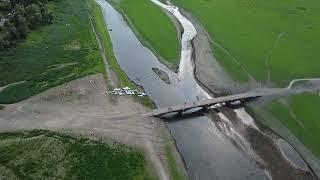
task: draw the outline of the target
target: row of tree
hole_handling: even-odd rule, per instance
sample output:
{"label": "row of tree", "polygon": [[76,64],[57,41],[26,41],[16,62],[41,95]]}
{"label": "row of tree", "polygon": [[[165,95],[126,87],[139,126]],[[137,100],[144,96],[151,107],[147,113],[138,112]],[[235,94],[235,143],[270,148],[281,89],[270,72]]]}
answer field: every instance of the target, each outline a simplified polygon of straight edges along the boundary
{"label": "row of tree", "polygon": [[10,8],[9,13],[7,17],[7,20],[2,28],[4,36],[0,38],[0,50],[8,48],[16,44],[17,41],[21,39],[25,39],[28,33],[36,28],[41,25],[52,23],[53,18],[53,14],[48,10],[47,4],[47,0],[10,0]]}

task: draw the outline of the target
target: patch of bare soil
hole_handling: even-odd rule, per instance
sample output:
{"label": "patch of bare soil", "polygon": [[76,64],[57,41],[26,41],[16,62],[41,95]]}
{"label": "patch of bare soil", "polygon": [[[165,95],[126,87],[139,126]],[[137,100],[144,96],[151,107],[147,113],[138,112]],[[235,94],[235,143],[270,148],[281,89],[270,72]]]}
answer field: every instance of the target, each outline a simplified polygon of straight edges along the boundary
{"label": "patch of bare soil", "polygon": [[[148,111],[145,107],[135,101],[130,97],[113,97],[112,100],[104,93],[107,88],[105,81],[102,75],[93,75],[70,82],[58,87],[53,88],[43,93],[22,102],[6,106],[6,108],[0,111],[0,130],[3,131],[23,129],[53,129],[57,130],[66,129],[81,132],[103,135],[120,142],[144,149],[148,158],[154,167],[160,179],[169,179],[168,170],[165,159],[165,141],[170,135],[163,122],[157,119],[148,117],[143,117],[140,115]],[[181,165],[183,164],[179,156],[177,158]],[[174,145],[170,139],[172,145]]]}

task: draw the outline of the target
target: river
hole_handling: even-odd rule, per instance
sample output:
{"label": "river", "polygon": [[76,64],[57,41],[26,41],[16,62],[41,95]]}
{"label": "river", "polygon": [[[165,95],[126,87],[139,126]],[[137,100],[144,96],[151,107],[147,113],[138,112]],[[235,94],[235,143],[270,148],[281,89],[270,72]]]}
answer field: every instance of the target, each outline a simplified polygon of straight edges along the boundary
{"label": "river", "polygon": [[[228,124],[230,120],[221,113],[219,113],[220,118],[226,121],[215,122],[207,116],[185,117],[181,120],[168,121],[167,126],[176,142],[178,149],[186,163],[186,166],[190,179],[270,179],[270,172],[259,164],[259,157],[253,152],[249,142]],[[132,30],[127,24],[123,17],[105,0],[96,0],[102,8],[103,13],[113,45],[113,49],[118,62],[121,67],[132,81],[138,85],[143,87],[145,91],[158,107],[162,107],[202,99],[212,98],[198,84],[193,75],[193,68],[191,58],[192,49],[190,41],[197,33],[192,24],[187,25],[190,31],[184,31],[182,39],[182,48],[180,66],[178,75],[173,72],[161,63],[153,53],[141,43]],[[157,68],[168,74],[171,84],[168,84],[161,80],[157,74],[151,68]],[[179,16],[179,10],[170,6],[172,13]],[[252,126],[252,120],[248,117],[249,121],[249,125]],[[244,113],[240,108],[237,113]],[[188,24],[188,19],[183,20]],[[157,0],[152,2],[160,3]],[[223,128],[226,132],[222,133]],[[250,157],[247,152],[250,152]],[[184,17],[180,14],[182,19]]]}

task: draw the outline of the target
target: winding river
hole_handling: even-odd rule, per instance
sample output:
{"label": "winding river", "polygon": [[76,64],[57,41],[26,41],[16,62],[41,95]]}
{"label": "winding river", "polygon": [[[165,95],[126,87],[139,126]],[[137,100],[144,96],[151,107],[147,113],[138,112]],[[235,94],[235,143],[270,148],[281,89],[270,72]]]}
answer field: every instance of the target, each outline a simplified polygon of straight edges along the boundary
{"label": "winding river", "polygon": [[[147,48],[142,44],[120,14],[105,0],[96,0],[101,7],[108,29],[113,29],[109,32],[112,42],[115,55],[120,66],[126,73],[129,78],[137,84],[143,87],[145,91],[158,107],[168,106],[169,105],[210,98],[209,94],[200,87],[194,77],[192,59],[191,61],[192,50],[191,41],[197,33],[191,22],[182,15],[176,7],[170,5],[166,5],[156,0],[151,1],[172,13],[180,22],[184,29],[184,33],[182,37],[182,47],[180,64],[178,75],[159,62],[156,56]],[[228,137],[221,133],[221,127],[226,125],[226,123],[216,124],[208,116],[201,116],[199,117],[191,117],[181,120],[169,121],[167,125],[177,144],[179,150],[186,163],[188,174],[191,179],[269,179],[269,172],[259,166],[256,160],[252,160],[242,149],[250,149],[250,145],[244,138],[231,128],[226,128],[231,137],[234,137],[232,142]],[[171,84],[168,84],[163,81],[153,72],[152,68],[157,68],[168,74]],[[253,120],[248,116],[245,121],[252,125]],[[223,114],[219,113],[220,118],[229,121]],[[246,113],[241,110],[237,110],[239,115]]]}

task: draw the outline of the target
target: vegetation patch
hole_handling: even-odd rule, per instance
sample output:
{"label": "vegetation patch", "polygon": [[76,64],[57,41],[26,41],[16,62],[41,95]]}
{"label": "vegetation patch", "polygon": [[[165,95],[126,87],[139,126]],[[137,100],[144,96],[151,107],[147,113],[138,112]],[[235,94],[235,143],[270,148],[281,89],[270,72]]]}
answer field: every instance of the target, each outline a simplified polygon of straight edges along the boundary
{"label": "vegetation patch", "polygon": [[148,0],[124,0],[120,2],[120,8],[127,16],[132,23],[134,27],[142,37],[151,47],[150,48],[155,50],[157,54],[161,56],[165,60],[173,67],[177,66],[179,62],[180,52],[180,47],[177,30],[174,24],[161,8],[157,7],[155,4]]}
{"label": "vegetation patch", "polygon": [[115,179],[152,179],[150,175],[147,171],[146,161],[143,154],[139,151],[121,144],[115,143],[105,143],[84,138],[45,130],[34,130],[30,131],[0,133],[0,175],[1,179]]}
{"label": "vegetation patch", "polygon": [[[3,90],[0,94],[0,103],[4,104],[17,102],[44,91],[51,87],[59,85],[72,80],[78,78],[91,74],[105,71],[104,63],[101,58],[95,37],[92,31],[86,7],[83,0],[60,0],[56,1],[49,1],[47,5],[49,10],[53,13],[54,18],[51,24],[39,27],[28,34],[27,38],[19,43],[15,47],[0,51],[0,86],[2,86],[16,82],[23,81],[27,82],[10,86]],[[68,64],[68,66],[59,66],[62,64]],[[57,66],[60,68],[51,68]]]}
{"label": "vegetation patch", "polygon": [[47,0],[35,0],[31,1],[16,0],[7,1],[1,2],[0,11],[7,15],[5,15],[3,20],[1,15],[0,20],[4,21],[4,27],[0,27],[3,35],[0,36],[0,50],[11,47],[11,46],[15,45],[16,41],[20,39],[25,39],[28,33],[36,28],[41,25],[47,24],[52,22],[53,16],[52,12],[49,11],[47,5]]}
{"label": "vegetation patch", "polygon": [[183,180],[187,178],[185,177],[184,177],[178,168],[178,165],[177,165],[175,157],[172,151],[171,146],[170,144],[166,144],[165,149],[165,153],[166,155],[169,168],[170,175],[173,180]]}
{"label": "vegetation patch", "polygon": [[157,68],[152,68],[152,69],[158,76],[161,80],[168,84],[170,84],[170,82],[171,84],[170,79],[167,73]]}
{"label": "vegetation patch", "polygon": [[275,116],[284,125],[303,143],[320,159],[320,142],[318,138],[320,135],[320,125],[318,109],[319,106],[316,106],[316,104],[320,104],[320,98],[315,98],[315,96],[311,94],[303,94],[301,95],[296,95],[289,98],[275,101],[265,106],[265,108]]}

